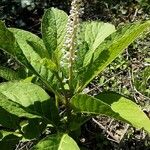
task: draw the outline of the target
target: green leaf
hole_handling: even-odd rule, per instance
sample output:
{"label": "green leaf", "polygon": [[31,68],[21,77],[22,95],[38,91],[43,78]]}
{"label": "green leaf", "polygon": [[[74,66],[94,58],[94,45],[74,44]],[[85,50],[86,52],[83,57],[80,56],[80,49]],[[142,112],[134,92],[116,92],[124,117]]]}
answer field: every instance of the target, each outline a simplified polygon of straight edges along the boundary
{"label": "green leaf", "polygon": [[89,82],[107,67],[122,51],[126,48],[138,37],[145,31],[150,28],[150,21],[147,21],[143,23],[139,22],[129,25],[127,25],[114,33],[104,40],[104,42],[99,45],[96,49],[92,57],[90,64],[87,65],[82,71],[83,72],[79,72],[79,85],[78,90],[80,91],[84,89]]}
{"label": "green leaf", "polygon": [[116,31],[115,28],[115,26],[111,24],[102,22],[91,21],[93,22],[84,22],[81,24],[81,28],[82,30],[80,36],[79,34],[80,39],[81,39],[88,44],[89,50],[85,56],[84,59],[85,57],[83,64],[83,66],[85,66],[89,64],[92,57],[92,55],[97,48],[104,40],[106,38],[111,34]]}
{"label": "green leaf", "polygon": [[13,51],[14,51],[15,37],[14,39],[13,33],[12,33],[8,30],[7,29],[5,26],[4,22],[0,21],[0,48],[7,51],[12,51],[11,53],[15,53]]}
{"label": "green leaf", "polygon": [[75,66],[76,68],[75,69],[79,71],[81,69],[82,69],[84,61],[85,55],[86,57],[87,52],[89,49],[87,42],[82,42],[82,43],[78,45],[77,50],[78,48],[77,52],[77,56],[75,60]]}
{"label": "green leaf", "polygon": [[150,72],[150,68],[148,65],[145,69],[144,67],[144,71],[143,69],[142,72],[138,74],[138,77],[136,74],[134,81],[134,85],[138,91],[139,91],[145,95],[145,96],[149,96],[150,94],[149,86]]}
{"label": "green leaf", "polygon": [[22,137],[22,135],[16,132],[10,132],[3,130],[1,130],[0,133],[0,141],[4,140],[2,139],[11,134],[12,134],[18,137]]}
{"label": "green leaf", "polygon": [[20,81],[16,82],[9,82],[1,84],[0,85],[0,92],[13,101],[31,110],[32,112],[48,119],[52,122],[58,122],[59,118],[58,111],[54,103],[55,103],[53,100],[43,89],[36,85],[28,82],[23,82]]}
{"label": "green leaf", "polygon": [[77,115],[72,115],[71,119],[69,123],[69,129],[70,131],[74,131],[80,129],[81,126],[91,118],[91,114],[90,116],[85,115],[81,114],[83,115],[79,114],[75,114]]}
{"label": "green leaf", "polygon": [[[51,73],[51,68],[46,65],[43,64],[43,59],[47,59],[48,55],[48,51],[47,53],[46,50],[45,50],[43,42],[40,38],[33,34],[29,32],[22,30],[12,28],[14,29],[10,29],[14,34],[17,41],[23,53],[28,61],[32,67],[25,66],[29,69],[38,76],[39,76],[47,82],[51,83],[52,85],[52,81],[51,79],[53,75],[52,71]],[[35,48],[40,45],[41,51],[40,53],[39,50],[40,49],[35,49]],[[41,56],[38,54],[43,53],[43,55]],[[45,55],[45,58],[41,58],[44,57]]]}
{"label": "green leaf", "polygon": [[38,119],[34,118],[36,119],[31,119],[24,123],[22,123],[21,127],[22,127],[21,131],[22,131],[24,139],[25,140],[33,139],[36,138],[40,138],[40,135],[41,137],[43,131],[46,129],[46,125],[47,125],[46,123],[42,122]]}
{"label": "green leaf", "polygon": [[18,144],[20,139],[21,139],[21,135],[18,134],[14,132],[1,131],[0,134],[1,135],[0,142],[0,149],[3,150],[10,150],[15,149],[17,144]]}
{"label": "green leaf", "polygon": [[142,128],[146,130],[146,131],[150,133],[150,120],[137,104],[126,98],[118,94],[111,92],[103,92],[105,93],[100,93],[100,94],[95,97],[97,98],[92,97],[88,95],[82,94],[77,95],[72,98],[71,103],[72,107],[74,111],[82,113],[95,114],[101,114],[109,116],[123,121],[129,123],[135,127],[138,128]]}
{"label": "green leaf", "polygon": [[[27,42],[33,49],[34,50],[35,50],[38,55],[42,58],[49,58],[49,57],[48,53],[43,44],[43,40],[42,42],[40,38],[41,43],[37,43],[37,41],[36,41],[32,39],[33,40],[27,40]],[[31,35],[31,37],[32,37],[32,36]]]}
{"label": "green leaf", "polygon": [[20,120],[20,118],[39,118],[41,117],[30,113],[29,114],[29,110],[17,103],[12,101],[5,96],[0,92],[0,117],[1,115],[0,120],[0,124],[4,127],[10,128],[12,129],[16,129],[18,127]]}
{"label": "green leaf", "polygon": [[57,68],[56,64],[49,59],[44,58],[41,60],[41,64],[53,72],[57,72]]}
{"label": "green leaf", "polygon": [[66,31],[66,26],[68,18],[67,14],[64,11],[56,9],[57,8],[50,8],[52,9],[47,9],[44,14],[42,21],[42,37],[46,47],[48,51],[50,56],[52,56],[52,53],[57,49],[61,50],[62,47],[64,42],[64,39]]}
{"label": "green leaf", "polygon": [[25,55],[29,56],[28,50],[29,52],[31,48],[30,44],[31,45],[37,48],[38,47],[39,47],[38,50],[34,50],[37,52],[35,53],[38,53],[40,57],[44,57],[48,58],[48,54],[47,50],[46,50],[44,45],[43,40],[34,34],[30,32],[24,30],[13,28],[9,28],[9,30],[14,34],[14,38],[15,37],[17,42]]}
{"label": "green leaf", "polygon": [[17,72],[9,68],[4,67],[0,66],[0,77],[1,77],[7,80],[19,80],[20,78],[20,74]]}
{"label": "green leaf", "polygon": [[47,137],[41,141],[34,147],[33,148],[32,150],[40,150],[44,149],[53,150],[65,150],[69,149],[74,150],[79,150],[79,148],[74,140],[66,134],[54,134],[56,135],[51,135]]}
{"label": "green leaf", "polygon": [[17,60],[26,66],[30,68],[31,68],[31,66],[24,55],[22,51],[18,45],[14,36],[13,33],[8,30],[5,25],[1,20],[0,22],[0,48],[8,53],[14,57],[18,59]]}
{"label": "green leaf", "polygon": [[75,95],[71,100],[71,105],[74,111],[77,112],[92,114],[102,114],[115,117],[115,116],[119,117],[119,115],[113,111],[112,111],[111,107],[102,101],[99,100],[91,96],[84,94],[77,94],[79,95]]}

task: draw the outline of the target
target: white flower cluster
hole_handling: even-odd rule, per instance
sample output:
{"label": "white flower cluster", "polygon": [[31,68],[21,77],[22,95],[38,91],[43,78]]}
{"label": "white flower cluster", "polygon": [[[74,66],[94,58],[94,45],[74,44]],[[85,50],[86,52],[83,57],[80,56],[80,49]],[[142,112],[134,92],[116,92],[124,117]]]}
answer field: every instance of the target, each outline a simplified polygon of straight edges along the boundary
{"label": "white flower cluster", "polygon": [[70,17],[69,15],[67,26],[67,31],[65,45],[68,48],[70,48],[74,43],[76,35],[77,28],[79,24],[80,20],[80,17],[83,13],[83,4],[82,0],[73,0],[71,4]]}
{"label": "white flower cluster", "polygon": [[76,39],[77,29],[80,22],[80,17],[83,13],[84,12],[83,9],[84,11],[83,5],[84,5],[82,1],[84,0],[73,0],[71,4],[70,17],[69,15],[67,26],[67,30],[65,39],[64,48],[62,51],[63,53],[63,55],[61,63],[62,66],[66,66],[67,64],[68,68],[72,66],[71,65],[69,61],[70,61],[71,58],[73,62],[75,58],[75,53],[76,49],[75,51]]}

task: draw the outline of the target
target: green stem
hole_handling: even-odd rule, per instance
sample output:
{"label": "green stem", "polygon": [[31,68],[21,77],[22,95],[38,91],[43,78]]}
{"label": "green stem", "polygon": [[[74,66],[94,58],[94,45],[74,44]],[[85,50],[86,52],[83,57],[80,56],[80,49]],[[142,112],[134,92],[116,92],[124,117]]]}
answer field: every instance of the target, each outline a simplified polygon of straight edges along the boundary
{"label": "green stem", "polygon": [[53,92],[57,97],[59,99],[63,102],[61,103],[65,103],[65,99],[64,96],[63,96],[59,93],[57,92],[59,91],[54,90],[50,84],[44,79],[40,77],[40,78],[47,87],[48,89],[49,87],[49,90]]}
{"label": "green stem", "polygon": [[70,100],[66,98],[66,106],[67,120],[67,129],[69,132],[69,124],[71,120],[72,114],[71,113]]}
{"label": "green stem", "polygon": [[62,82],[62,80],[57,72],[56,75],[55,73],[56,77],[58,80],[62,89],[64,95],[65,95],[65,91],[64,86]]}
{"label": "green stem", "polygon": [[58,110],[59,108],[59,97],[58,99],[57,95],[55,95],[55,100],[56,102],[55,103]]}

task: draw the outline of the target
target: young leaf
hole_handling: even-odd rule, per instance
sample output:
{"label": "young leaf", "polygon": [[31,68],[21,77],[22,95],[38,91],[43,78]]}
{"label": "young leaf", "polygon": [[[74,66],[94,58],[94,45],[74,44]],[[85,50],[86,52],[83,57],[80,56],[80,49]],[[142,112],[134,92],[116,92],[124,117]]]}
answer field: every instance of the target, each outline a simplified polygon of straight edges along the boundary
{"label": "young leaf", "polygon": [[146,115],[140,108],[140,107],[130,100],[118,94],[111,92],[103,92],[105,93],[100,93],[100,94],[96,96],[96,98],[83,94],[79,94],[73,97],[71,101],[71,104],[74,111],[82,113],[95,114],[100,114],[107,115],[114,118],[124,121],[131,124],[132,125],[137,128],[142,128],[146,130],[146,131],[150,133],[150,120]]}
{"label": "young leaf", "polygon": [[19,81],[21,82],[9,82],[1,84],[0,85],[0,92],[13,101],[25,107],[39,115],[43,117],[46,117],[49,121],[57,123],[59,119],[58,119],[59,117],[57,109],[52,99],[43,89],[36,85],[28,82],[23,82]]}
{"label": "young leaf", "polygon": [[106,39],[105,39],[103,43],[98,46],[95,51],[91,60],[90,64],[87,65],[79,74],[79,81],[80,87],[79,85],[78,91],[79,91],[83,90],[90,81],[107,67],[123,50],[128,47],[129,43],[130,44],[145,31],[149,28],[150,28],[150,21],[145,21],[147,22],[141,23],[140,22],[129,25],[128,25],[117,31],[111,35]]}
{"label": "young leaf", "polygon": [[49,59],[44,58],[40,61],[42,62],[40,63],[48,69],[52,71],[53,72],[57,72],[57,68],[56,64]]}
{"label": "young leaf", "polygon": [[48,51],[50,56],[52,56],[52,53],[57,49],[61,50],[62,47],[64,42],[64,39],[66,31],[66,26],[68,18],[67,14],[64,11],[53,8],[46,10],[46,12],[44,14],[42,21],[42,37],[46,47]]}
{"label": "young leaf", "polygon": [[65,150],[69,149],[74,150],[79,150],[79,148],[76,143],[71,137],[66,134],[56,134],[54,135],[50,135],[44,139],[40,141],[37,145],[32,148],[32,150],[40,150],[44,149],[53,150]]}

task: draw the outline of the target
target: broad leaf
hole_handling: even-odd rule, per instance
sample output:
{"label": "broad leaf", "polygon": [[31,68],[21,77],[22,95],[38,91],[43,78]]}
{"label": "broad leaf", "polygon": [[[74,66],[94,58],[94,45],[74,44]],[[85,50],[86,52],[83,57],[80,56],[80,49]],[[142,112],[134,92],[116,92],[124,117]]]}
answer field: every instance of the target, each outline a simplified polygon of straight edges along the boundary
{"label": "broad leaf", "polygon": [[[51,61],[49,59],[48,65],[44,63],[43,63],[46,58],[42,59],[39,55],[39,50],[36,52],[37,49],[35,49],[37,45],[35,47],[35,42],[36,44],[39,40],[38,46],[39,44],[42,45],[38,48],[42,47],[41,51],[47,56],[49,55],[44,50],[44,46],[42,40],[40,38],[29,32],[17,29],[10,29],[14,34],[17,41],[18,42],[21,49],[25,56],[25,57],[30,64],[30,66],[28,66],[25,64],[27,68],[31,70],[32,72],[33,73],[40,77],[45,84],[48,85],[51,90],[52,90],[52,84],[51,86],[53,75],[54,74],[50,71],[53,71],[53,67],[52,69],[49,64],[50,64]],[[53,62],[53,66],[55,65]],[[17,57],[18,59],[18,54]]]}
{"label": "broad leaf", "polygon": [[[30,71],[36,72],[37,75],[39,75],[46,80],[49,81],[52,75],[53,75],[51,71],[49,69],[51,68],[46,68],[43,64],[43,60],[42,58],[44,54],[46,58],[48,55],[44,47],[43,43],[41,39],[35,35],[29,32],[22,30],[12,28],[14,29],[10,29],[11,32],[13,32],[16,39],[23,53],[28,61],[34,69],[30,68],[28,68],[32,70]],[[40,53],[44,53],[43,54],[41,57],[39,54],[39,50],[35,49],[35,48],[40,45],[41,51]]]}
{"label": "broad leaf", "polygon": [[13,129],[17,128],[19,124],[20,120],[20,118],[39,118],[41,117],[30,113],[29,114],[29,110],[17,103],[12,101],[2,94],[0,92],[0,124],[4,127],[10,128]]}
{"label": "broad leaf", "polygon": [[83,65],[86,66],[90,61],[92,57],[92,55],[97,48],[104,40],[106,38],[111,34],[114,32],[115,32],[115,26],[111,24],[108,23],[92,21],[93,22],[83,22],[81,25],[81,29],[82,29],[79,36],[80,39],[88,44],[89,50],[85,56],[84,63]]}
{"label": "broad leaf", "polygon": [[34,38],[34,36],[33,38],[31,33],[30,39],[31,37],[34,39],[30,40],[28,39],[26,42],[30,45],[37,54],[42,58],[49,58],[49,57],[48,53],[43,44],[43,42],[40,38],[41,43],[38,43]]}
{"label": "broad leaf", "polygon": [[112,110],[111,107],[102,101],[99,100],[91,96],[84,94],[78,94],[74,96],[71,100],[71,105],[74,111],[77,112],[85,113],[90,114],[102,114],[115,117],[119,117],[119,115]]}
{"label": "broad leaf", "polygon": [[[108,36],[114,32],[115,32],[115,28],[114,25],[107,23],[92,21],[94,22],[85,22],[81,23],[80,27],[79,28],[79,33],[77,37],[78,40],[77,45],[77,56],[75,60],[75,70],[77,70],[77,72],[81,72],[82,75],[82,71],[83,67],[87,66],[90,62],[96,49]],[[74,81],[73,82],[75,86],[78,80],[78,76],[75,75]]]}
{"label": "broad leaf", "polygon": [[104,40],[104,42],[97,47],[94,53],[90,63],[81,71],[83,72],[79,72],[79,84],[80,86],[78,88],[79,91],[83,90],[89,82],[107,67],[123,50],[128,47],[129,43],[130,44],[145,31],[149,28],[150,28],[150,21],[147,21],[143,23],[136,23],[129,25],[127,25],[114,33]]}
{"label": "broad leaf", "polygon": [[68,150],[66,149],[75,150],[79,150],[79,148],[74,140],[66,134],[54,134],[56,135],[51,135],[47,137],[41,141],[34,147],[33,148],[32,150],[40,150],[44,149],[51,150]]}
{"label": "broad leaf", "polygon": [[[46,49],[45,48],[43,41],[39,37],[32,33],[24,30],[13,28],[9,28],[9,30],[13,33],[15,37],[17,42],[25,55],[29,56],[28,50],[29,52],[31,48],[29,45],[33,45],[33,47],[37,47],[35,48],[39,47],[37,51],[36,50],[37,54],[39,54],[40,57],[46,57],[46,58],[48,57],[48,53]],[[27,52],[24,50],[25,48],[27,51]]]}
{"label": "broad leaf", "polygon": [[60,51],[63,45],[64,41],[64,39],[66,31],[66,26],[68,18],[67,14],[64,11],[52,8],[45,11],[42,21],[42,37],[46,47],[51,57],[52,55],[52,54],[57,48]]}
{"label": "broad leaf", "polygon": [[91,117],[92,115],[89,116],[81,114],[75,114],[77,115],[72,115],[71,119],[69,123],[69,129],[70,131],[74,131],[80,129],[81,126],[90,119],[91,119]]}
{"label": "broad leaf", "polygon": [[16,145],[19,144],[19,140],[21,139],[21,135],[18,134],[14,132],[1,131],[0,134],[0,149],[3,150],[9,150],[16,149]]}
{"label": "broad leaf", "polygon": [[0,22],[0,48],[9,52],[11,51],[12,54],[14,54],[14,51],[15,39],[13,35],[13,33],[12,33],[8,30],[7,29],[5,26],[5,25],[1,20]]}
{"label": "broad leaf", "polygon": [[7,80],[19,80],[21,78],[19,72],[17,72],[9,68],[3,67],[0,66],[0,77],[1,77]]}
{"label": "broad leaf", "polygon": [[23,53],[19,47],[13,34],[14,33],[12,33],[6,28],[5,24],[1,21],[0,22],[0,48],[8,53],[14,57],[17,58],[18,62],[19,61],[26,66],[28,66],[30,69],[31,65],[28,62],[26,58]]}
{"label": "broad leaf", "polygon": [[43,89],[36,85],[31,83],[21,82],[22,81],[18,82],[9,82],[1,84],[0,85],[0,92],[6,96],[6,97],[19,104],[29,109],[39,115],[48,119],[53,122],[58,122],[58,112],[56,107],[52,99]]}
{"label": "broad leaf", "polygon": [[[82,43],[78,45],[77,50],[78,48],[77,52],[77,56],[75,60],[75,69],[79,71],[81,70],[79,69],[82,69],[84,61],[84,59],[89,49],[89,47],[87,43],[88,42],[82,42]],[[93,53],[92,50],[91,53]]]}
{"label": "broad leaf", "polygon": [[21,129],[24,139],[22,140],[28,140],[38,138],[42,135],[43,132],[46,128],[47,124],[43,122],[42,122],[38,119],[31,119],[25,122],[22,122],[21,125]]}
{"label": "broad leaf", "polygon": [[80,94],[73,97],[71,101],[71,104],[74,111],[82,113],[96,114],[100,114],[107,115],[114,118],[125,121],[125,122],[129,123],[135,127],[138,128],[142,128],[144,129],[150,133],[150,120],[146,115],[140,108],[140,107],[130,100],[118,94],[111,92],[105,92],[96,96],[96,98],[84,94]]}

